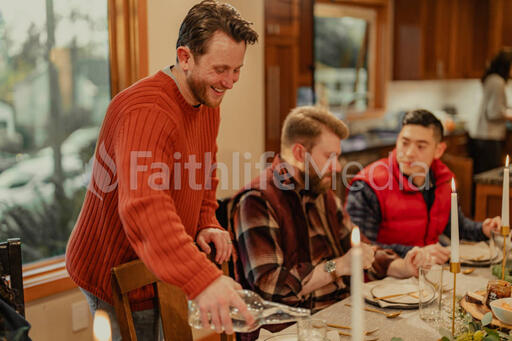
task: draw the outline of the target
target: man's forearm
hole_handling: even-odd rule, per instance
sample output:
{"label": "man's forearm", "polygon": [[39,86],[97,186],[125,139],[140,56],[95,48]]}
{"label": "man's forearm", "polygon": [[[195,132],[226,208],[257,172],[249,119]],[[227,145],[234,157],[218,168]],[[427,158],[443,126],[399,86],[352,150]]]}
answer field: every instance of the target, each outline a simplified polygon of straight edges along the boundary
{"label": "man's forearm", "polygon": [[388,268],[387,275],[390,276],[398,278],[404,278],[409,277],[411,276],[410,271],[408,271],[405,260],[403,258],[399,258],[397,259],[396,259],[392,262],[391,263]]}
{"label": "man's forearm", "polygon": [[314,268],[309,278],[306,278],[299,296],[305,296],[318,289],[328,284],[333,281],[333,279],[330,273],[328,273],[323,269],[324,263],[321,263]]}

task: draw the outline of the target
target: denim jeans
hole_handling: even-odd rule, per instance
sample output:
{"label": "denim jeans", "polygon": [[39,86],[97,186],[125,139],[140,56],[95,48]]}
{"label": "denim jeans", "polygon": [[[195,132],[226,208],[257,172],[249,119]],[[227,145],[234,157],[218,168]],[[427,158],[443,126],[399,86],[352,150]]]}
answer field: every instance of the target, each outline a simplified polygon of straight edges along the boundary
{"label": "denim jeans", "polygon": [[[154,308],[149,310],[137,311],[132,313],[135,329],[137,336],[137,340],[142,341],[163,341],[163,336],[161,322],[159,316],[156,316]],[[112,341],[120,341],[122,340],[118,323],[114,307],[106,302],[100,299],[91,293],[81,288],[80,289],[84,294],[88,303],[93,317],[96,310],[104,310],[109,315],[112,332]]]}

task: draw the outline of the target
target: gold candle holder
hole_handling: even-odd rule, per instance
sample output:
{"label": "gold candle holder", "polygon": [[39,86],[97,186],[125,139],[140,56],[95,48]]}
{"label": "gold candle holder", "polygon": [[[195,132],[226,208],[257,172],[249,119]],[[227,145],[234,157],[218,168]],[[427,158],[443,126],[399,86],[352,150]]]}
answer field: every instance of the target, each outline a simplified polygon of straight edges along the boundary
{"label": "gold candle holder", "polygon": [[505,272],[505,267],[507,258],[506,245],[506,241],[508,236],[510,232],[510,227],[508,226],[502,226],[501,229],[501,235],[504,237],[503,242],[503,247],[502,254],[503,252],[502,269],[502,278],[500,279],[504,280]]}
{"label": "gold candle holder", "polygon": [[455,320],[456,300],[456,274],[460,272],[461,268],[460,262],[451,262],[450,265],[450,270],[453,274],[454,283],[453,290],[453,296],[452,317],[452,336],[455,336]]}

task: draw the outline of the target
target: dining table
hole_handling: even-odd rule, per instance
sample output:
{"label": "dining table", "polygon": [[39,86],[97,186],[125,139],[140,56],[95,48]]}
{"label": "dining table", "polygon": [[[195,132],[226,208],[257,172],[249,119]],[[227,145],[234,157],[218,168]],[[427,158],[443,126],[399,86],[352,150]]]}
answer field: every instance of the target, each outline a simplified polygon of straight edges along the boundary
{"label": "dining table", "polygon": [[[401,310],[400,316],[393,318],[388,318],[382,314],[366,311],[364,313],[364,325],[366,330],[379,329],[371,335],[376,339],[388,341],[395,337],[401,338],[405,341],[411,340],[418,341],[427,341],[438,340],[441,336],[438,328],[433,323],[429,323],[420,319],[418,308],[409,310]],[[469,274],[458,273],[456,280],[456,295],[462,297],[469,291],[485,290],[488,281],[495,278],[491,273],[490,267],[477,267]],[[348,297],[312,315],[312,318],[325,320],[329,324],[333,324],[347,326],[351,326],[351,309],[350,304],[352,298]],[[284,336],[297,333],[297,328],[295,324],[277,333],[272,333],[264,329],[261,330],[258,340],[262,341],[269,339],[279,341],[278,335]],[[447,305],[451,307],[452,297],[452,293],[443,295],[443,305]],[[376,307],[365,302],[365,306],[378,309],[382,311],[390,313],[399,311],[394,309]],[[347,340],[351,340],[351,336],[339,336],[340,341]],[[453,274],[446,270],[443,272],[448,274],[453,281]],[[462,271],[469,268],[474,268],[462,266]],[[334,335],[331,330],[328,335]],[[332,337],[328,338],[332,341]]]}

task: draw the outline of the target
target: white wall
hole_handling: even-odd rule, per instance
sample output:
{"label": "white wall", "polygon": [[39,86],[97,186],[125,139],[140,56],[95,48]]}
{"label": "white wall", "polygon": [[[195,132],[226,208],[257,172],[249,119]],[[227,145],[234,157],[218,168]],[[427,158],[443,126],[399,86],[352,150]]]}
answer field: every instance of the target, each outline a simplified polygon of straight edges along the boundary
{"label": "white wall", "polygon": [[[239,187],[256,175],[255,165],[264,149],[264,43],[263,39],[264,15],[264,5],[263,0],[226,0],[238,9],[243,17],[254,23],[254,28],[260,35],[259,41],[256,45],[248,47],[240,79],[233,89],[227,92],[221,106],[221,124],[218,139],[218,161],[227,165],[228,172],[219,171],[219,177],[221,181],[217,194],[219,198],[234,194]],[[168,65],[175,64],[175,46],[180,24],[190,7],[200,1],[184,0],[150,0],[148,4],[148,19],[149,69],[152,73]],[[250,153],[249,161],[251,174],[244,176],[243,163],[232,162],[233,156],[236,152],[242,153],[240,157],[241,162],[245,160],[243,153]],[[238,178],[234,172],[239,172]]]}
{"label": "white wall", "polygon": [[[469,123],[473,121],[477,115],[482,95],[482,89],[480,79],[461,79],[458,80],[392,81],[388,83],[387,94],[387,111],[407,110],[417,108],[424,108],[430,110],[440,110],[446,105],[455,106],[461,118]],[[512,82],[509,82],[507,88],[509,104],[512,103]]]}

